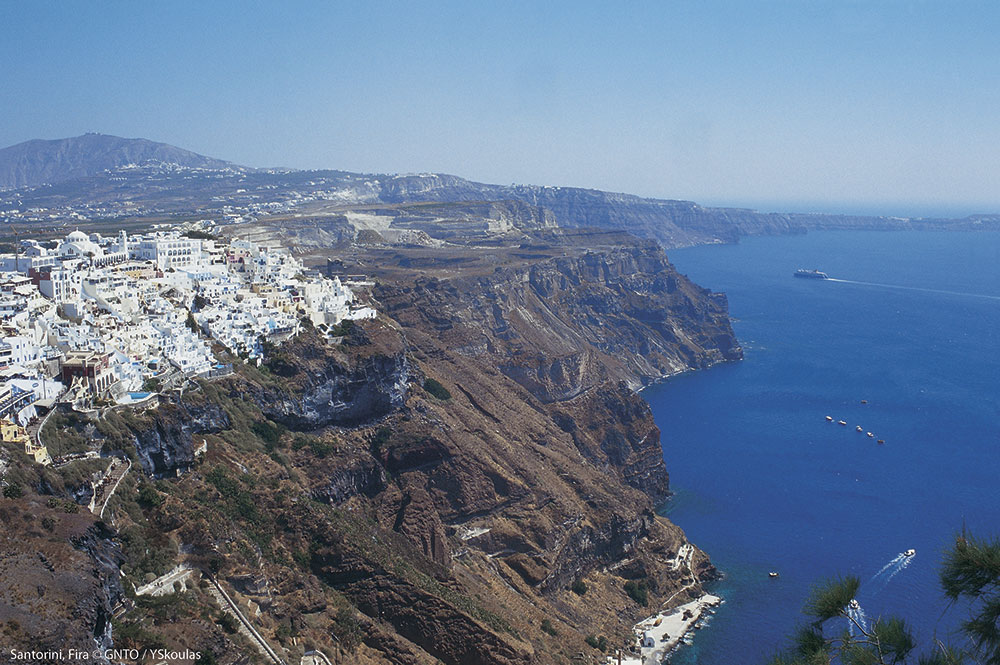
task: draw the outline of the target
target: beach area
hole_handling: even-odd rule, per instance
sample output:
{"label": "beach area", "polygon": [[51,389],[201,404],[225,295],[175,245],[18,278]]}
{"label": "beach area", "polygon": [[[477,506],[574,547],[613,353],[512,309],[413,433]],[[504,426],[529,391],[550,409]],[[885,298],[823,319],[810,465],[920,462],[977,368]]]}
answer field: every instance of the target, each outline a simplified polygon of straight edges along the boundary
{"label": "beach area", "polygon": [[722,601],[721,597],[710,594],[705,594],[697,599],[670,609],[663,611],[640,622],[633,627],[638,653],[625,653],[608,657],[607,662],[616,665],[659,665],[695,628],[698,623],[710,609],[719,605]]}

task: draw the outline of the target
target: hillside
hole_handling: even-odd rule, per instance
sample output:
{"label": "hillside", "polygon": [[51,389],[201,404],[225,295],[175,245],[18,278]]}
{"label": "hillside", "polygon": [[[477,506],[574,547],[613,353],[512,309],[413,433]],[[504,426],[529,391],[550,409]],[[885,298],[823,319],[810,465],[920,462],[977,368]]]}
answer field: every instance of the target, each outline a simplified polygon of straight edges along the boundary
{"label": "hillside", "polygon": [[[62,412],[50,421],[45,437],[89,441],[106,456],[127,456],[136,470],[125,477],[99,526],[67,509],[72,497],[89,502],[88,472],[71,466],[42,470],[6,445],[11,464],[5,479],[25,495],[0,500],[0,512],[23,521],[18,537],[46,544],[47,559],[9,555],[5,575],[41,584],[71,566],[95,571],[92,583],[63,588],[57,604],[25,602],[22,586],[0,587],[0,617],[17,621],[10,638],[28,644],[85,643],[88,634],[121,648],[152,645],[205,651],[210,663],[265,662],[219,606],[210,576],[252,616],[252,622],[285,663],[300,663],[305,651],[319,648],[335,663],[445,663],[449,665],[601,663],[606,649],[628,642],[632,624],[666,601],[676,606],[698,596],[715,569],[674,524],[654,512],[670,491],[659,431],[636,388],[667,375],[741,358],[721,295],[708,293],[677,274],[658,245],[616,232],[544,230],[519,243],[495,244],[489,251],[424,248],[354,248],[354,258],[372,267],[381,319],[345,328],[335,342],[312,330],[270,352],[263,366],[241,365],[237,375],[191,385],[146,411],[108,410],[99,415]],[[199,571],[173,595],[137,597],[133,590],[182,563]]]}
{"label": "hillside", "polygon": [[0,189],[27,187],[63,182],[129,166],[150,164],[173,165],[192,168],[221,169],[234,166],[228,162],[207,157],[166,144],[139,138],[131,139],[101,134],[86,134],[78,137],[52,140],[37,139],[0,149]]}

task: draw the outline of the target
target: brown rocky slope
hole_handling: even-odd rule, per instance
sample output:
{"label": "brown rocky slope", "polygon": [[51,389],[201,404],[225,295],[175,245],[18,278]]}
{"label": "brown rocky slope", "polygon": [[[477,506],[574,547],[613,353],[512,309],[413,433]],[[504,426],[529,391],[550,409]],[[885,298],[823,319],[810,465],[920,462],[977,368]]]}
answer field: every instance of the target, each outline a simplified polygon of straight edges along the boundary
{"label": "brown rocky slope", "polygon": [[[672,595],[676,604],[695,594],[714,569],[699,551],[690,570],[674,565],[685,535],[653,510],[668,494],[668,478],[652,413],[634,389],[669,374],[741,357],[721,296],[706,292],[676,273],[658,246],[620,234],[556,231],[462,254],[452,249],[368,249],[359,258],[380,283],[373,293],[382,314],[378,321],[341,329],[338,344],[311,330],[271,353],[260,369],[247,364],[233,377],[199,384],[153,412],[106,414],[90,425],[106,454],[118,450],[163,479],[130,474],[108,507],[122,554],[126,590],[185,561],[212,575],[253,614],[258,629],[286,662],[296,662],[307,649],[320,649],[337,663],[600,663],[599,635],[621,645],[633,623]],[[118,636],[207,650],[218,663],[260,658],[224,621],[200,587],[153,605],[140,598],[115,623]],[[27,497],[62,485],[44,474],[24,474]],[[195,461],[194,446],[204,441],[209,452]],[[625,593],[626,581],[644,593]]]}

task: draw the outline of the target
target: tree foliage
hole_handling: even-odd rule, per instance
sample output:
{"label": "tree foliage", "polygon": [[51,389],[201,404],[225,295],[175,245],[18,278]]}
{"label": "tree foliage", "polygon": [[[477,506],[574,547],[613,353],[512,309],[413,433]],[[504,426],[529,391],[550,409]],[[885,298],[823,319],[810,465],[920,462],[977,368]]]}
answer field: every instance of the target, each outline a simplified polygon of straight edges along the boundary
{"label": "tree foliage", "polygon": [[815,618],[817,622],[821,623],[838,616],[842,616],[850,601],[855,597],[860,585],[860,580],[855,575],[831,580],[814,588],[804,609],[806,614]]}
{"label": "tree foliage", "polygon": [[972,642],[975,653],[986,665],[1000,665],[1000,542],[995,538],[988,540],[978,539],[964,531],[956,539],[955,544],[946,554],[940,575],[941,584],[946,596],[953,601],[965,600],[970,604],[970,619],[962,624],[963,630]]}

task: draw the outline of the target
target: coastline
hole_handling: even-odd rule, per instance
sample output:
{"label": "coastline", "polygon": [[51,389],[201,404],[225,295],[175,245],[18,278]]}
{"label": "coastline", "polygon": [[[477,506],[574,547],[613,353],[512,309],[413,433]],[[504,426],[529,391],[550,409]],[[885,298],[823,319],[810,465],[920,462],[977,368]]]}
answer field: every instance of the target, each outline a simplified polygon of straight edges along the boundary
{"label": "coastline", "polygon": [[[668,610],[664,610],[637,623],[633,628],[636,639],[635,652],[622,654],[620,660],[615,656],[609,656],[605,662],[616,665],[658,665],[682,643],[688,643],[685,639],[709,611],[723,602],[721,597],[706,593],[698,598]],[[652,646],[641,646],[643,642]]]}

